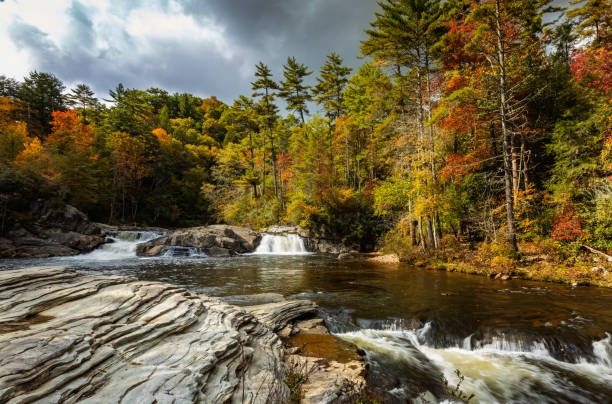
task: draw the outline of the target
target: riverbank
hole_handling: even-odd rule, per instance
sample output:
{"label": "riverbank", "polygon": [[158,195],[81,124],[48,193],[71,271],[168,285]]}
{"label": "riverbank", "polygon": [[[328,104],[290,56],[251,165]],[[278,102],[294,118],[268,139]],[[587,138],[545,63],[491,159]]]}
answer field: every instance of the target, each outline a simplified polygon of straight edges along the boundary
{"label": "riverbank", "polygon": [[457,244],[443,247],[434,253],[426,254],[418,252],[404,250],[398,254],[401,262],[408,263],[417,267],[432,270],[441,270],[489,277],[495,280],[504,281],[512,279],[519,279],[566,284],[574,286],[592,286],[612,288],[612,263],[603,257],[587,252],[569,257],[565,257],[551,246],[533,243],[520,243],[519,248],[520,253],[515,255],[509,252],[502,246],[483,243],[471,248]]}

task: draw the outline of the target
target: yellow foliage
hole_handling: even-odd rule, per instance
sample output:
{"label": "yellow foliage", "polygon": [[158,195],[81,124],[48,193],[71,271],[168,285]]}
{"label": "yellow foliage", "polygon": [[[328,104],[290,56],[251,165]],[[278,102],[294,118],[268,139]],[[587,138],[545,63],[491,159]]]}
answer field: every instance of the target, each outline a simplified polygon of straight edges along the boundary
{"label": "yellow foliage", "polygon": [[25,123],[18,123],[14,124],[10,124],[3,128],[0,128],[0,160],[13,161],[20,152],[24,150],[25,144],[29,142],[26,125]]}
{"label": "yellow foliage", "polygon": [[54,166],[51,156],[46,152],[40,140],[36,137],[24,143],[24,149],[17,156],[15,160],[16,164],[22,168],[33,171],[50,180],[56,179],[61,175]]}

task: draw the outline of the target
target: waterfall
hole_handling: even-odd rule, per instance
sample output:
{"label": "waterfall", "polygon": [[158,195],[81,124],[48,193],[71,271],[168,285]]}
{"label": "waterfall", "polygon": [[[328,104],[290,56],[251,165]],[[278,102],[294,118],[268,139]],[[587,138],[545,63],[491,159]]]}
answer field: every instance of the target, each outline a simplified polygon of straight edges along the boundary
{"label": "waterfall", "polygon": [[107,261],[124,259],[137,257],[136,251],[137,245],[157,238],[165,234],[162,232],[138,231],[114,231],[110,232],[106,232],[105,236],[112,241],[104,244],[97,249],[87,254],[70,257],[76,259],[84,259],[96,261]]}
{"label": "waterfall", "polygon": [[308,254],[303,238],[295,234],[264,234],[262,239],[259,245],[253,254],[262,255],[299,255]]}

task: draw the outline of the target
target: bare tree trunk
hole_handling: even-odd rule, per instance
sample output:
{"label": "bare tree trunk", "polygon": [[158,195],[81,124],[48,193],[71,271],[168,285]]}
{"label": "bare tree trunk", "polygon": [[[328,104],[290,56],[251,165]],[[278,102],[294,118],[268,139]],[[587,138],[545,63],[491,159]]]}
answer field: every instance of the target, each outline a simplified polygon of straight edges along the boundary
{"label": "bare tree trunk", "polygon": [[504,41],[501,25],[500,0],[495,0],[495,11],[498,60],[500,69],[499,74],[500,112],[501,127],[503,139],[504,170],[505,184],[505,198],[507,218],[508,236],[508,240],[514,250],[517,250],[513,197],[512,171],[511,164],[510,135],[506,125],[507,121],[506,110],[506,73]]}
{"label": "bare tree trunk", "polygon": [[433,249],[437,248],[436,245],[436,241],[434,237],[434,234],[432,222],[431,218],[428,216],[426,216],[425,221],[426,219],[427,235],[429,240],[429,244]]}
{"label": "bare tree trunk", "polygon": [[413,247],[417,245],[416,236],[416,221],[415,221],[413,209],[412,204],[412,199],[409,199],[408,205],[409,217],[410,238],[411,246]]}
{"label": "bare tree trunk", "polygon": [[511,159],[512,171],[512,177],[513,197],[513,201],[515,205],[517,203],[518,193],[520,180],[519,175],[519,158],[516,147],[515,142],[515,135],[511,133],[510,138]]}
{"label": "bare tree trunk", "polygon": [[422,220],[422,216],[419,216],[418,221],[418,230],[420,243],[424,251],[427,251],[427,246],[424,235],[423,231]]}
{"label": "bare tree trunk", "polygon": [[279,199],[278,189],[277,182],[277,170],[276,153],[273,138],[271,132],[271,128],[270,131],[270,135],[272,159],[273,181],[274,179],[274,193],[276,198]]}
{"label": "bare tree trunk", "polygon": [[349,162],[349,149],[348,134],[348,130],[345,130],[344,139],[345,145],[345,149],[346,173],[345,172],[347,186],[350,186]]}
{"label": "bare tree trunk", "polygon": [[526,149],[526,145],[525,138],[524,136],[521,136],[521,154],[522,166],[522,170],[524,185],[524,189],[527,190],[529,186],[528,170],[528,166],[529,154]]}
{"label": "bare tree trunk", "polygon": [[[254,174],[255,172],[255,168],[254,151],[252,137],[252,130],[250,129],[248,130],[249,136],[249,147],[251,159],[250,164]],[[257,186],[254,182],[252,185],[254,198],[257,198]]]}
{"label": "bare tree trunk", "polygon": [[262,164],[262,191],[261,195],[265,197],[265,193],[266,173],[266,136],[265,131],[262,131],[263,139],[263,146],[262,151],[263,149]]}

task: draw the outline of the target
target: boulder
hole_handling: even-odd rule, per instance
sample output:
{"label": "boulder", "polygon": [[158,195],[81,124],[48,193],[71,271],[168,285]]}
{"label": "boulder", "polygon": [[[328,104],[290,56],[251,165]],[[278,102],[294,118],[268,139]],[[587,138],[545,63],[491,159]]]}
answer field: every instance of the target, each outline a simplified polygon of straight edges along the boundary
{"label": "boulder", "polygon": [[309,234],[308,231],[298,226],[291,226],[273,225],[264,230],[265,233],[274,234],[296,234],[304,238],[309,238]]}
{"label": "boulder", "polygon": [[354,252],[354,249],[341,243],[332,240],[316,238],[311,238],[307,240],[307,245],[310,250],[316,252],[332,254],[349,254]]}
{"label": "boulder", "polygon": [[161,254],[164,250],[157,247],[162,246],[168,247],[173,246],[198,248],[204,251],[208,255],[218,257],[225,257],[239,253],[246,253],[254,251],[259,244],[261,238],[260,234],[247,228],[235,226],[223,225],[212,225],[210,226],[189,228],[176,230],[168,235],[163,236],[144,244],[140,244],[137,248],[138,255],[145,256],[155,256]]}
{"label": "boulder", "polygon": [[27,227],[11,230],[0,242],[0,257],[24,258],[41,258],[53,256],[61,256],[74,255],[90,251],[104,243],[100,227],[90,221],[84,213],[72,206],[55,202],[55,203],[45,200],[38,200],[31,207],[29,215],[32,221]]}
{"label": "boulder", "polygon": [[[94,403],[121,402],[242,403],[289,402],[289,389],[283,382],[286,373],[284,351],[281,341],[272,329],[282,328],[297,317],[314,310],[314,303],[305,301],[287,301],[252,307],[245,310],[202,295],[196,296],[177,286],[113,275],[86,275],[61,267],[40,267],[16,270],[0,271],[0,402],[77,402]],[[358,376],[364,370],[362,362],[354,364],[327,364],[328,371],[310,374],[306,396],[311,401],[324,394],[324,402],[362,383]],[[312,367],[312,358],[305,360]]]}

